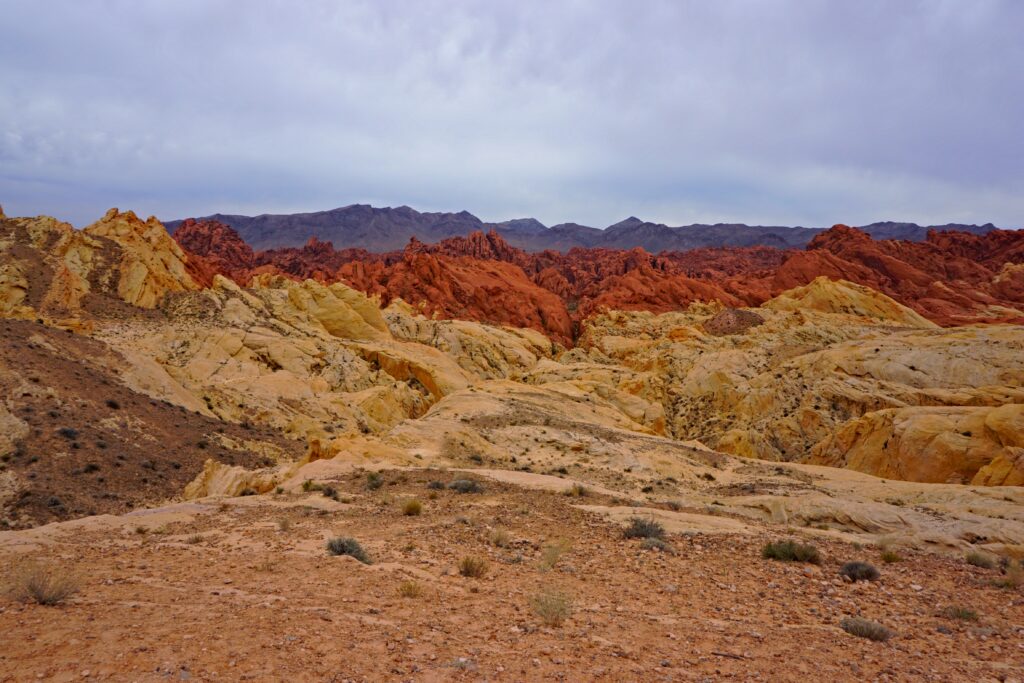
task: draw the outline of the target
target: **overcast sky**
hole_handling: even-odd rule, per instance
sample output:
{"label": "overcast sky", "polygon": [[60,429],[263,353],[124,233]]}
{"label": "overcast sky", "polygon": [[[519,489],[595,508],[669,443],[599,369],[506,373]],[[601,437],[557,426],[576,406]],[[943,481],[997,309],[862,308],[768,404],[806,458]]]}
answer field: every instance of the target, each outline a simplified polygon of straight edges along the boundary
{"label": "overcast sky", "polygon": [[354,203],[469,211],[488,221],[532,215],[549,225],[570,220],[601,227],[631,215],[672,225],[719,221],[820,226],[890,219],[930,223],[991,221],[1006,227],[1024,226],[1024,2],[1017,0],[808,0],[563,2],[297,1],[0,0],[0,201],[8,215],[51,214],[83,226],[113,206],[167,219],[221,212],[254,214],[321,210]]}

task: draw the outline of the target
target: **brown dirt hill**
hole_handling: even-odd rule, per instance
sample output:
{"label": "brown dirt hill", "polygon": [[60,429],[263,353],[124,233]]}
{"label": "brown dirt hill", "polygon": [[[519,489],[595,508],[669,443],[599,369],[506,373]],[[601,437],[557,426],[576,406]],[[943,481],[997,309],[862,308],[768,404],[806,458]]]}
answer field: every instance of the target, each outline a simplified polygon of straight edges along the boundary
{"label": "brown dirt hill", "polygon": [[118,372],[128,364],[121,355],[99,340],[29,321],[5,320],[0,321],[0,494],[0,515],[8,526],[27,526],[88,515],[117,513],[177,496],[188,482],[197,477],[208,457],[248,467],[272,464],[278,457],[293,458],[302,455],[305,446],[262,428],[221,421],[129,389]]}

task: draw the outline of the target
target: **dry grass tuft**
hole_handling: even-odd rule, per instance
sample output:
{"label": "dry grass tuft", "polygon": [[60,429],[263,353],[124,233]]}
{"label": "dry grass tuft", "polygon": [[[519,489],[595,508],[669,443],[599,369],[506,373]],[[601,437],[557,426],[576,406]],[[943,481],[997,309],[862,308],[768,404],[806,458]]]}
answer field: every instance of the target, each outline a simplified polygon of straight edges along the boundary
{"label": "dry grass tuft", "polygon": [[562,556],[571,549],[571,542],[566,539],[560,539],[551,543],[545,545],[542,549],[539,567],[542,571],[548,571],[554,568]]}
{"label": "dry grass tuft", "polygon": [[963,621],[977,621],[979,617],[975,611],[965,607],[959,606],[948,606],[940,611],[938,615],[951,619]]}
{"label": "dry grass tuft", "polygon": [[461,559],[459,563],[458,568],[460,575],[470,578],[480,578],[487,574],[489,564],[485,559],[473,556],[466,556]]}
{"label": "dry grass tuft", "polygon": [[890,549],[881,551],[880,558],[882,562],[888,564],[900,562],[903,560],[902,556],[894,550]]}
{"label": "dry grass tuft", "polygon": [[1024,585],[1024,566],[1021,565],[1020,561],[1011,560],[1005,562],[1002,567],[1003,575],[998,579],[992,581],[992,584],[1000,588],[1013,589],[1017,589]]}
{"label": "dry grass tuft", "polygon": [[541,619],[546,626],[556,627],[562,625],[572,612],[572,598],[566,593],[550,588],[545,588],[530,597],[530,605],[533,610]]}
{"label": "dry grass tuft", "polygon": [[36,561],[26,560],[15,566],[10,576],[10,592],[15,599],[35,602],[41,605],[52,606],[60,604],[79,590],[80,582],[77,576],[65,569],[49,562],[42,564]]}
{"label": "dry grass tuft", "polygon": [[588,496],[590,492],[586,487],[577,483],[564,491],[564,495],[571,497],[583,498]]}
{"label": "dry grass tuft", "polygon": [[420,597],[423,591],[421,585],[417,582],[413,580],[408,580],[401,583],[398,588],[398,592],[401,597],[412,599]]}
{"label": "dry grass tuft", "polygon": [[423,507],[422,503],[417,499],[410,499],[403,504],[402,511],[403,515],[408,516],[417,516],[421,515]]}
{"label": "dry grass tuft", "polygon": [[495,529],[490,532],[489,539],[490,543],[496,547],[505,548],[511,544],[512,540],[511,534],[506,529]]}

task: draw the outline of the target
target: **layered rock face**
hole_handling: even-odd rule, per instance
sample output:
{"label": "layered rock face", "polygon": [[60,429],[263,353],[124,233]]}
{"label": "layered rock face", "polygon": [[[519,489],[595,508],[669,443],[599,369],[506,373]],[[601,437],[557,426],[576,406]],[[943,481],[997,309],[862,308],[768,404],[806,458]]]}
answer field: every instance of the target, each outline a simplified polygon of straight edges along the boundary
{"label": "layered rock face", "polygon": [[168,293],[199,290],[196,259],[188,256],[154,217],[142,222],[132,211],[122,213],[112,208],[102,219],[80,231],[49,217],[4,219],[0,224],[0,248],[5,253],[0,272],[3,294],[0,298],[5,313],[29,317],[37,313],[60,315],[73,312],[81,307],[90,305],[89,295],[107,295],[134,306],[151,309]]}
{"label": "layered rock face", "polygon": [[[881,476],[919,481],[1015,485],[1024,471],[1017,440],[1020,434],[1015,414],[1024,399],[1024,328],[1008,325],[943,329],[880,293],[861,286],[819,278],[808,286],[789,291],[756,310],[762,321],[734,325],[722,336],[719,325],[739,323],[734,314],[723,322],[715,307],[693,307],[683,314],[609,313],[589,320],[579,346],[589,354],[618,361],[631,368],[653,371],[663,380],[667,421],[676,439],[694,439],[720,451],[761,459],[809,462],[842,466]],[[994,409],[999,428],[983,426]]]}
{"label": "layered rock face", "polygon": [[[853,469],[882,477],[951,484],[1012,485],[1023,483],[1020,406],[1024,404],[1024,327],[1006,324],[942,328],[919,310],[864,284],[818,276],[752,306],[805,252],[784,252],[774,272],[771,252],[756,251],[745,299],[735,293],[744,276],[736,262],[719,253],[650,255],[640,250],[526,254],[484,233],[427,246],[414,240],[403,252],[359,257],[316,241],[294,250],[252,253],[224,226],[184,224],[175,243],[156,221],[114,211],[83,231],[46,217],[0,219],[0,314],[48,332],[18,327],[19,340],[4,349],[9,369],[2,379],[0,454],[14,463],[2,474],[3,504],[16,520],[41,520],[38,460],[52,452],[51,468],[116,468],[114,449],[40,441],[30,414],[52,398],[26,359],[45,343],[59,355],[61,334],[75,330],[89,340],[76,353],[104,359],[91,385],[118,385],[116,401],[133,408],[90,424],[90,444],[121,442],[178,409],[193,417],[175,421],[191,435],[175,444],[179,475],[158,479],[146,472],[143,497],[111,492],[140,503],[177,494],[184,474],[200,477],[192,493],[263,491],[295,468],[293,443],[311,459],[359,456],[399,464],[479,465],[482,460],[499,469],[580,467],[594,485],[667,493],[665,478],[696,485],[705,473],[677,462],[731,462],[733,456]],[[1012,296],[1018,253],[1014,237],[997,234],[959,244],[941,270]],[[64,514],[115,504],[96,486]],[[247,475],[245,468],[269,459],[281,462],[279,474]],[[839,264],[834,245],[823,242],[808,254]],[[65,396],[54,393],[57,413],[89,399]],[[199,442],[217,461],[206,465],[198,453],[177,454]],[[914,256],[927,277],[942,274],[919,256]],[[130,487],[132,479],[104,478],[113,485]],[[233,425],[226,437],[214,425]],[[85,451],[98,460],[77,462]]]}

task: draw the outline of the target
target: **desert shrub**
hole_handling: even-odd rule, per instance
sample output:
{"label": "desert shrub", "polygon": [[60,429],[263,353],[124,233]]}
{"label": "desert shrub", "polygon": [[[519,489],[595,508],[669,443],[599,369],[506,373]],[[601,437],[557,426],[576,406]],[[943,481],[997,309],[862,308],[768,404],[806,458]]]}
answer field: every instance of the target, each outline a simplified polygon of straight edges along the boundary
{"label": "desert shrub", "polygon": [[370,490],[376,490],[382,487],[384,483],[383,476],[378,472],[371,472],[367,474],[366,481],[366,487]]}
{"label": "desert shrub", "polygon": [[781,561],[800,562],[815,564],[821,564],[820,552],[813,546],[808,544],[801,544],[791,540],[772,542],[765,545],[762,551],[762,558]]}
{"label": "desert shrub", "polygon": [[554,627],[559,626],[572,614],[572,598],[566,593],[547,587],[530,597],[530,605],[535,614],[539,616],[545,625]]}
{"label": "desert shrub", "polygon": [[551,543],[545,545],[542,549],[539,567],[542,571],[547,571],[553,569],[559,560],[571,547],[571,543],[565,539],[560,539]]}
{"label": "desert shrub", "polygon": [[117,410],[121,407],[118,401],[113,399],[108,399],[105,403],[107,407],[113,410]]}
{"label": "desert shrub", "polygon": [[861,617],[847,617],[840,622],[840,626],[843,630],[852,635],[878,642],[883,642],[888,640],[894,635],[893,631],[881,624]]}
{"label": "desert shrub", "polygon": [[321,490],[321,491],[324,496],[336,501],[340,501],[340,495],[337,489],[333,486],[328,485],[324,485]]}
{"label": "desert shrub", "polygon": [[329,540],[326,546],[329,553],[335,556],[345,555],[350,556],[365,564],[371,564],[372,562],[363,548],[355,539],[344,537],[337,537]]}
{"label": "desert shrub", "polygon": [[193,534],[186,539],[186,542],[190,544],[198,544],[202,542],[205,538],[200,534]]}
{"label": "desert shrub", "polygon": [[968,608],[960,606],[948,606],[940,611],[939,615],[951,619],[965,621],[974,621],[978,620],[978,614],[974,611]]}
{"label": "desert shrub", "polygon": [[676,554],[674,548],[663,540],[658,538],[652,538],[645,538],[641,544],[641,548],[645,550],[657,550],[672,555]]}
{"label": "desert shrub", "polygon": [[880,557],[881,561],[888,564],[894,563],[901,562],[903,558],[899,553],[894,550],[886,549],[881,552]]}
{"label": "desert shrub", "polygon": [[652,519],[647,519],[639,517],[633,517],[624,532],[624,537],[628,539],[637,538],[654,538],[663,539],[666,534],[664,527],[659,523]]}
{"label": "desert shrub", "polygon": [[398,592],[401,597],[408,598],[416,598],[422,596],[422,586],[417,582],[412,580],[408,580],[401,583],[398,588]]}
{"label": "desert shrub", "polygon": [[277,521],[277,525],[278,529],[282,532],[288,532],[292,527],[292,523],[290,519],[282,518]]}
{"label": "desert shrub", "polygon": [[76,429],[70,428],[65,427],[58,430],[58,434],[65,438],[69,440],[73,440],[78,437],[79,433]]}
{"label": "desert shrub", "polygon": [[971,565],[987,569],[994,569],[996,566],[996,561],[991,555],[976,551],[972,551],[966,554],[965,559],[966,562]]}
{"label": "desert shrub", "polygon": [[869,563],[858,561],[853,561],[843,564],[838,573],[854,582],[861,581],[875,581],[880,577],[880,573],[874,566]]}
{"label": "desert shrub", "polygon": [[410,499],[405,502],[402,507],[402,513],[406,516],[419,516],[422,512],[422,503],[416,499]]}
{"label": "desert shrub", "polygon": [[495,529],[491,531],[489,538],[490,543],[496,547],[504,548],[511,544],[512,539],[510,533],[503,529]]}
{"label": "desert shrub", "polygon": [[302,490],[305,492],[320,491],[322,488],[322,486],[311,479],[306,479],[302,485]]}
{"label": "desert shrub", "polygon": [[433,490],[439,490],[445,488],[445,484],[440,481],[434,480],[427,483],[427,488]]}
{"label": "desert shrub", "polygon": [[565,496],[582,498],[589,495],[589,490],[584,486],[578,483],[572,485],[570,488],[565,490],[564,492]]}
{"label": "desert shrub", "polygon": [[465,556],[460,561],[458,567],[460,575],[471,578],[481,578],[488,572],[489,564],[485,559],[473,556]]}
{"label": "desert shrub", "polygon": [[79,590],[79,581],[77,577],[65,569],[51,564],[42,564],[32,561],[23,561],[12,570],[10,592],[15,599],[35,602],[40,605],[53,606],[61,603]]}
{"label": "desert shrub", "polygon": [[1024,585],[1024,568],[1019,561],[1012,561],[1006,560],[1001,568],[1003,575],[992,582],[994,586],[1010,589],[1015,589]]}
{"label": "desert shrub", "polygon": [[448,486],[448,488],[457,492],[458,493],[479,493],[483,491],[482,485],[478,482],[474,480],[463,479],[459,479],[451,482]]}

